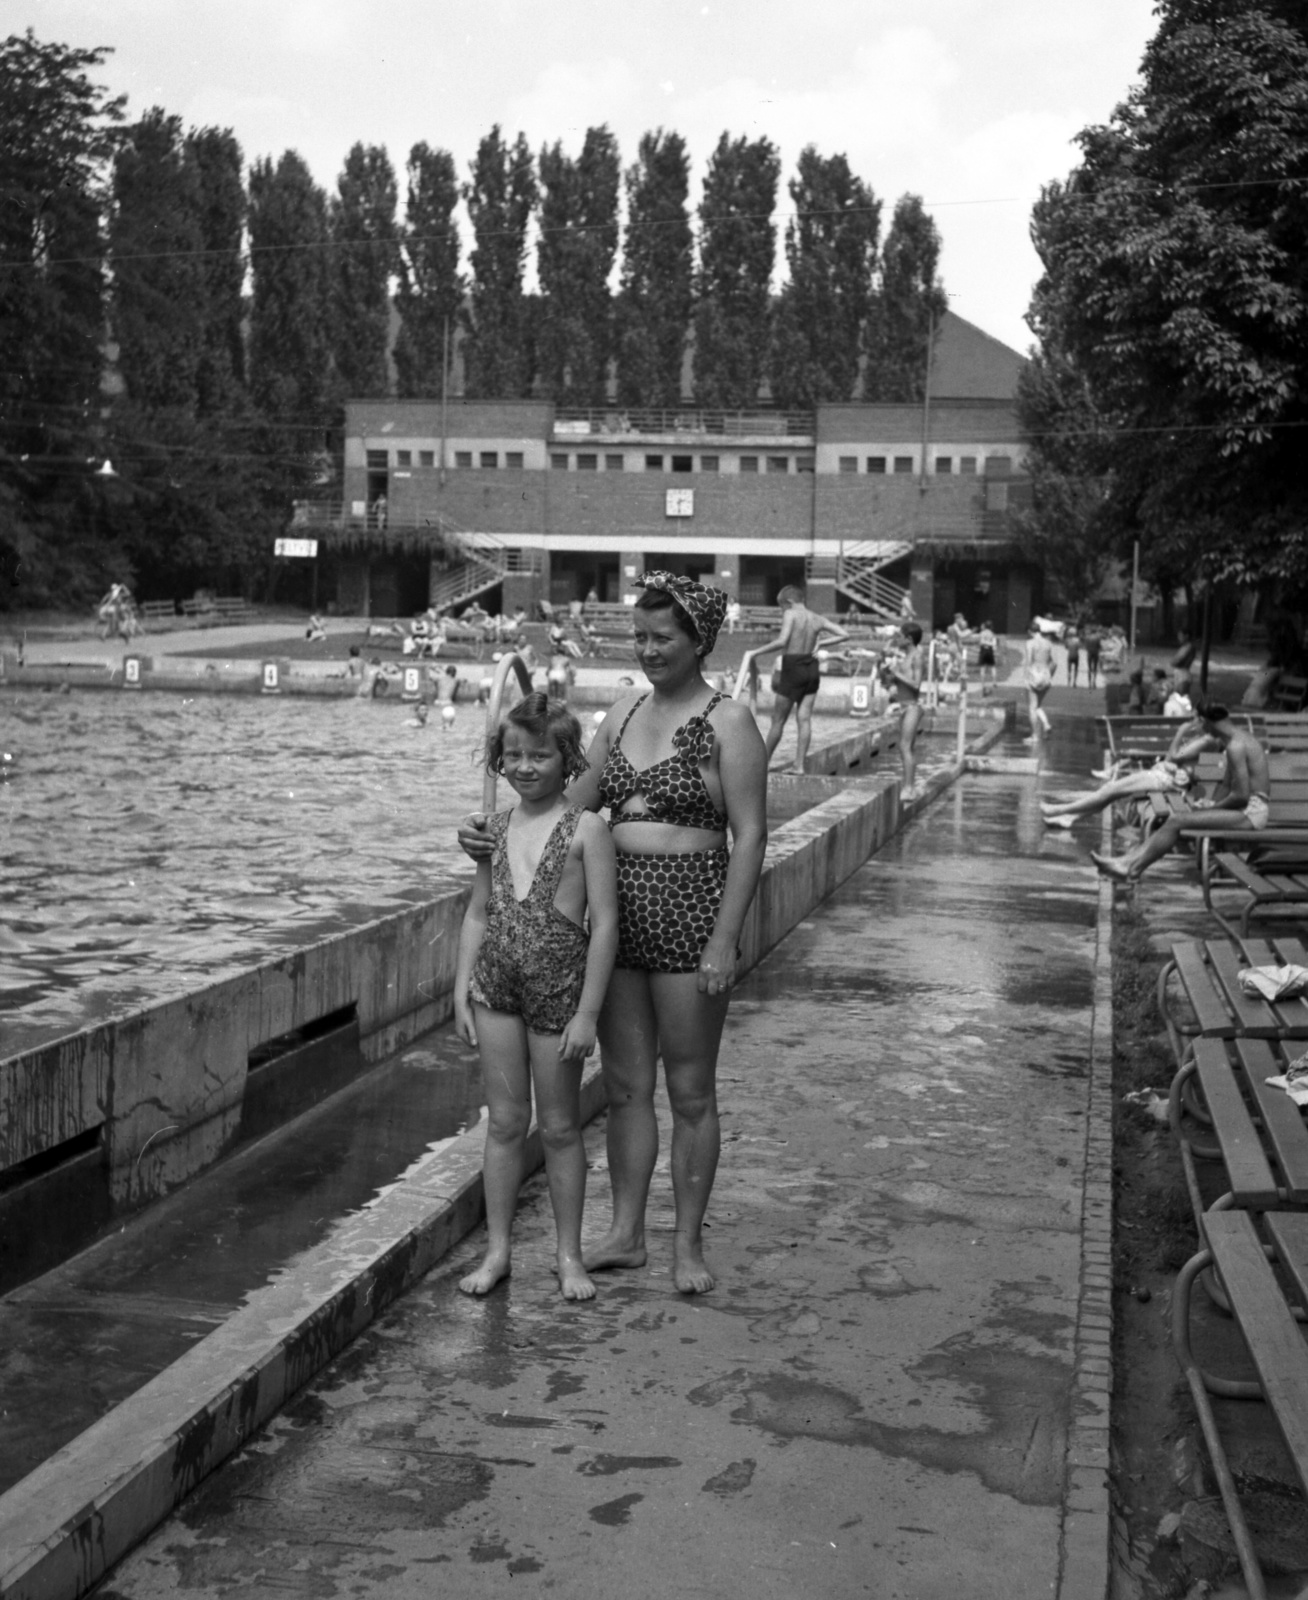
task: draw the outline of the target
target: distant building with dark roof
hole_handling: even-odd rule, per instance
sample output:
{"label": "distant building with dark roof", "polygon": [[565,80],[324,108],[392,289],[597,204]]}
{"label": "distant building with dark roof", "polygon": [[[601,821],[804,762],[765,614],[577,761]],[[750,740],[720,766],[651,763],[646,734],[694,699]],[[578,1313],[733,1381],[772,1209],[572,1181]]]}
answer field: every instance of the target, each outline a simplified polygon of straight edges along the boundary
{"label": "distant building with dark roof", "polygon": [[811,605],[829,613],[855,608],[896,616],[907,591],[917,616],[941,628],[960,610],[974,624],[989,620],[1000,632],[1022,632],[1042,601],[1040,574],[1014,548],[1011,517],[1027,490],[1014,394],[1024,358],[962,318],[947,312],[937,337],[926,404],[830,403],[793,413],[765,405],[736,411],[705,410],[689,402],[672,410],[566,409],[545,400],[355,400],[347,403],[342,504],[301,509],[334,556],[340,610],[367,615],[396,615],[456,607],[478,595],[494,610],[546,601],[559,606],[593,592],[604,602],[631,601],[639,572],[659,566],[716,582],[750,605],[774,604],[781,585],[806,581]]}

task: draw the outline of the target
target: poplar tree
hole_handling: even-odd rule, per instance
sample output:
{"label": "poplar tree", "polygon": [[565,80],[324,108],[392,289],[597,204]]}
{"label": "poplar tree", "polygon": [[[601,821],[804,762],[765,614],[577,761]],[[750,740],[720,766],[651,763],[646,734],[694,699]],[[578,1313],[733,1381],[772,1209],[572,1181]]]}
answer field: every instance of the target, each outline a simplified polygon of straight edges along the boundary
{"label": "poplar tree", "polygon": [[681,402],[683,361],[693,301],[693,235],[688,211],[689,159],[683,137],[659,129],[641,136],[636,162],[626,171],[627,222],[617,310],[617,395],[622,406],[674,408]]}
{"label": "poplar tree", "polygon": [[31,30],[0,41],[0,149],[4,175],[0,188],[0,605],[82,602],[98,595],[115,556],[106,541],[99,486],[87,481],[87,463],[102,446],[99,422],[105,317],[103,216],[106,204],[104,174],[115,147],[124,101],[110,97],[90,76],[103,65],[107,49],[80,50],[38,40]]}
{"label": "poplar tree", "polygon": [[527,228],[537,200],[537,185],[531,153],[522,133],[511,146],[504,142],[498,123],[481,141],[463,192],[476,242],[470,258],[472,277],[469,307],[464,310],[465,393],[478,398],[517,397],[527,394],[530,378],[526,347],[523,284]]}
{"label": "poplar tree", "polygon": [[881,205],[870,188],[853,174],[843,153],[825,159],[810,145],[799,156],[797,175],[788,185],[795,212],[785,231],[789,277],[776,307],[771,366],[771,389],[780,405],[810,408],[819,402],[849,400],[853,395],[860,364],[860,335],[869,310],[876,267]]}
{"label": "poplar tree", "polygon": [[155,107],[127,131],[114,162],[110,241],[113,260],[111,326],[117,349],[117,367],[129,399],[145,412],[172,410],[191,417],[196,409],[205,311],[197,171],[187,156],[180,119]]}
{"label": "poplar tree", "polygon": [[244,397],[245,363],[243,290],[245,269],[243,238],[247,205],[243,181],[241,148],[230,129],[210,128],[188,133],[185,151],[194,171],[203,301],[200,354],[197,377],[197,407],[200,415],[218,415],[240,408]]}
{"label": "poplar tree", "polygon": [[408,183],[405,222],[400,232],[398,308],[402,320],[394,351],[398,390],[402,397],[436,397],[442,393],[442,367],[447,327],[452,357],[464,287],[459,271],[459,238],[453,215],[459,199],[454,160],[448,152],[417,143],[412,147],[407,166]]}
{"label": "poplar tree", "polygon": [[331,290],[327,247],[329,243],[327,199],[297,152],[287,150],[275,165],[269,157],[255,161],[249,179],[249,231],[252,286],[248,351],[250,391],[257,406],[268,419],[312,433],[326,424],[331,370]]}
{"label": "poplar tree", "polygon": [[914,403],[922,400],[925,390],[929,338],[933,343],[948,302],[937,272],[941,240],[935,224],[917,195],[907,194],[898,200],[882,251],[880,281],[873,296],[865,331],[864,398],[871,401]]}
{"label": "poplar tree", "polygon": [[538,259],[541,305],[537,355],[543,392],[565,405],[602,405],[607,398],[608,368],[612,344],[612,301],[608,281],[617,249],[620,164],[617,141],[606,126],[588,128],[580,155],[575,161],[564,154],[561,143],[543,147],[539,159],[541,202]]}
{"label": "poplar tree", "polygon": [[756,404],[767,364],[771,305],[770,283],[775,256],[775,227],[772,220],[780,165],[775,147],[765,138],[732,140],[723,132],[709,165],[700,206],[700,252],[695,320],[695,391],[700,404],[711,407],[746,407]]}
{"label": "poplar tree", "polygon": [[355,144],[348,153],[330,209],[333,355],[340,396],[384,396],[389,389],[387,360],[390,326],[390,282],[398,264],[396,217],[397,189],[394,171],[384,147]]}

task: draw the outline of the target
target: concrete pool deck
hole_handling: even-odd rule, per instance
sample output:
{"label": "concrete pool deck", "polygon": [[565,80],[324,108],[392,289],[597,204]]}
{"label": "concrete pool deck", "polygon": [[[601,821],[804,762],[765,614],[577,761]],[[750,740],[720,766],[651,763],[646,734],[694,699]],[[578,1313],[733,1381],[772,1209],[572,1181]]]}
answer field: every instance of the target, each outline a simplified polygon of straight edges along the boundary
{"label": "concrete pool deck", "polygon": [[[719,1291],[699,1302],[677,1298],[668,1284],[666,1166],[656,1176],[650,1266],[602,1280],[595,1306],[563,1307],[550,1286],[548,1205],[538,1178],[523,1197],[515,1280],[481,1304],[458,1297],[452,1283],[477,1250],[475,1235],[408,1292],[110,1576],[102,1594],[132,1600],[273,1586],[315,1596],[497,1592],[515,1574],[568,1593],[1059,1597],[1101,1600],[1107,1573],[1108,1224],[1106,903],[1078,843],[1040,833],[1032,780],[1003,775],[960,779],[795,929],[741,985],[723,1051],[724,1157],[711,1217]],[[307,1262],[285,1274],[224,1345],[210,1334],[172,1371],[172,1399],[199,1394],[231,1358],[250,1370],[277,1357],[289,1395],[312,1369],[314,1277]],[[411,1255],[413,1208],[470,1192],[481,1141],[474,1131],[359,1216],[333,1247],[337,1272],[354,1255],[358,1323],[389,1269],[362,1261],[367,1243]],[[45,1561],[9,1565],[2,1595],[72,1594],[66,1576],[92,1572],[106,1526],[52,1529]],[[82,1464],[70,1455],[18,1502],[0,1510],[0,1548],[9,1551]],[[180,1457],[184,1471],[223,1428],[241,1436],[249,1382],[213,1392],[208,1438]],[[164,1399],[104,1421],[143,1465]],[[162,1453],[111,1515],[139,1514],[179,1465]],[[592,1229],[606,1215],[601,1138],[592,1131]],[[307,1332],[291,1345],[279,1333],[297,1316]]]}

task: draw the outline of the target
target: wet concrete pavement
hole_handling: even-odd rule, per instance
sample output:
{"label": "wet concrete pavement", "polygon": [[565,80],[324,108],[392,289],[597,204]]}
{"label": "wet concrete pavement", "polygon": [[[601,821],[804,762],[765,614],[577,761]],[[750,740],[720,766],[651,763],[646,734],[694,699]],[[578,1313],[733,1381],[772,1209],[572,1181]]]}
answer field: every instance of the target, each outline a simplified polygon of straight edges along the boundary
{"label": "wet concrete pavement", "polygon": [[[723,1156],[708,1235],[718,1291],[695,1301],[672,1292],[666,1140],[652,1198],[650,1266],[604,1277],[594,1304],[564,1306],[549,1275],[552,1230],[542,1178],[531,1180],[519,1213],[514,1279],[482,1303],[463,1299],[453,1285],[482,1247],[477,1232],[386,1314],[105,1580],[102,1599],[247,1592],[328,1596],[504,1593],[511,1579],[573,1596],[877,1596],[880,1600],[1047,1596],[1064,1591],[1069,1436],[1073,1430],[1098,891],[1080,843],[1041,833],[1031,778],[986,776],[961,780],[752,972],[734,1002],[722,1053]],[[601,1125],[587,1135],[593,1162],[587,1232],[600,1232],[608,1213]]]}

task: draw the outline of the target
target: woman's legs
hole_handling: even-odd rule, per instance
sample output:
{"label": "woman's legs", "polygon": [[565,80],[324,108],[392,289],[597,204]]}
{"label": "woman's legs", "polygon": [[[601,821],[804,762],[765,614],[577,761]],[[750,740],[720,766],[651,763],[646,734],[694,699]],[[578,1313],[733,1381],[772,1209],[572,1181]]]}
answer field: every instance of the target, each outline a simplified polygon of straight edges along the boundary
{"label": "woman's legs", "polygon": [[487,1252],[479,1269],[460,1280],[459,1287],[466,1294],[483,1296],[510,1272],[512,1222],[523,1175],[525,1139],[530,1120],[531,1104],[527,1033],[521,1017],[476,1005],[474,1013],[487,1106],[487,1129],[483,1168],[488,1237]]}
{"label": "woman's legs", "polygon": [[922,719],[922,708],[919,701],[911,700],[905,707],[900,725],[899,744],[903,778],[902,798],[907,798],[914,792],[916,768],[914,745]]}
{"label": "woman's legs", "polygon": [[653,1100],[658,1052],[658,1031],[650,989],[650,974],[632,969],[615,968],[597,1026],[608,1101],[606,1140],[612,1198],[612,1217],[608,1235],[584,1254],[586,1268],[639,1267],[646,1261],[644,1226],[646,1201],[658,1150],[658,1132]]}
{"label": "woman's legs", "polygon": [[703,1259],[702,1227],[717,1167],[720,1139],[715,1080],[718,1053],[729,997],[700,994],[696,973],[649,975],[673,1120],[671,1167],[675,1213],[674,1250],[674,1285],[682,1293],[703,1293],[714,1287],[714,1280]]}
{"label": "woman's legs", "polygon": [[582,1072],[581,1064],[561,1061],[558,1052],[559,1036],[528,1032],[527,1037],[539,1127],[556,1230],[556,1261],[561,1290],[566,1300],[590,1300],[596,1291],[582,1264],[581,1227],[586,1178],[586,1159],[581,1131],[579,1091]]}
{"label": "woman's legs", "polygon": [[1073,817],[1093,814],[1103,810],[1117,800],[1155,791],[1161,786],[1158,779],[1150,772],[1138,772],[1106,783],[1092,793],[1064,803],[1053,805],[1042,803],[1042,811],[1048,821],[1058,817]]}

